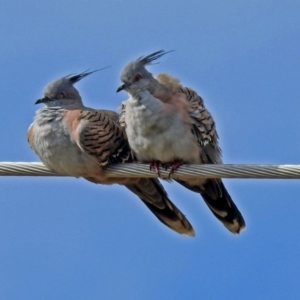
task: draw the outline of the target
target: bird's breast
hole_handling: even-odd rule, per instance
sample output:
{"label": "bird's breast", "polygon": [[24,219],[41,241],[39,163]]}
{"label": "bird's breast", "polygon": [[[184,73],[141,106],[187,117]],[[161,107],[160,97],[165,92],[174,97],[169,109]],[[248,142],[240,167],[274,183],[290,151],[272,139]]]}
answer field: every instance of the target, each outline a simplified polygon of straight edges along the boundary
{"label": "bird's breast", "polygon": [[[176,159],[181,159],[189,162],[196,162],[200,157],[199,153],[200,151],[197,145],[194,137],[191,132],[190,125],[183,121],[182,116],[167,106],[159,100],[151,102],[129,102],[126,106],[126,113],[125,117],[126,127],[126,132],[128,137],[129,143],[139,160],[144,161],[158,160],[162,162],[168,162],[173,161]],[[194,153],[191,161],[191,150]]]}
{"label": "bird's breast", "polygon": [[70,130],[63,121],[63,114],[60,113],[55,116],[53,115],[46,120],[42,116],[38,114],[35,119],[33,125],[33,136],[32,147],[41,160],[48,168],[53,170],[60,174],[78,177],[84,176],[87,174],[91,174],[100,168],[95,160],[80,149],[75,140],[73,140]]}

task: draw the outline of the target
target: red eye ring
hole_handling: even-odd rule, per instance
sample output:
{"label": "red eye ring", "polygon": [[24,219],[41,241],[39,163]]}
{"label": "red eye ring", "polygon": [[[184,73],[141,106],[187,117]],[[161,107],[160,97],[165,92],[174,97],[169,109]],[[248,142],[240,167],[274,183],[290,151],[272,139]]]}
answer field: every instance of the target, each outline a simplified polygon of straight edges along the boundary
{"label": "red eye ring", "polygon": [[139,74],[135,75],[135,77],[133,78],[133,82],[138,82],[141,78],[142,80],[142,76]]}
{"label": "red eye ring", "polygon": [[57,95],[56,98],[57,99],[61,99],[65,98],[65,94],[63,93],[61,93]]}

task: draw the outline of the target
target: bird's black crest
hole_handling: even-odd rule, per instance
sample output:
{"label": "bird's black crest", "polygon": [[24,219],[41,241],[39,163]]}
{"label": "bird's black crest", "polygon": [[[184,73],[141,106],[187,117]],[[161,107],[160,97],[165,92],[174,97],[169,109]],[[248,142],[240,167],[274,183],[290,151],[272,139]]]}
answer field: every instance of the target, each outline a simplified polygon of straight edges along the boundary
{"label": "bird's black crest", "polygon": [[143,56],[138,59],[141,63],[145,65],[150,64],[155,60],[156,60],[166,54],[175,51],[173,50],[168,51],[160,50],[146,56]]}
{"label": "bird's black crest", "polygon": [[79,81],[85,77],[91,74],[96,72],[107,68],[110,67],[109,65],[108,67],[106,67],[99,69],[91,71],[89,71],[89,69],[81,73],[77,74],[70,74],[65,77],[69,78],[70,82],[73,84]]}

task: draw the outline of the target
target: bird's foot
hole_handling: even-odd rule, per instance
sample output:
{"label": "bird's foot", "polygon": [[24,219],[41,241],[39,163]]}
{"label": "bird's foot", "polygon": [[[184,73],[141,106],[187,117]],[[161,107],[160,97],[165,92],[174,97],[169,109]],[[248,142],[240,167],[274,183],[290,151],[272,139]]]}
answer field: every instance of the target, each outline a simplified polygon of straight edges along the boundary
{"label": "bird's foot", "polygon": [[173,162],[169,164],[170,166],[169,178],[173,173],[174,173],[174,171],[178,169],[183,163],[183,161],[181,160],[174,160]]}
{"label": "bird's foot", "polygon": [[150,162],[150,171],[154,170],[157,174],[159,177],[160,175],[160,168],[161,162],[156,160],[154,160]]}

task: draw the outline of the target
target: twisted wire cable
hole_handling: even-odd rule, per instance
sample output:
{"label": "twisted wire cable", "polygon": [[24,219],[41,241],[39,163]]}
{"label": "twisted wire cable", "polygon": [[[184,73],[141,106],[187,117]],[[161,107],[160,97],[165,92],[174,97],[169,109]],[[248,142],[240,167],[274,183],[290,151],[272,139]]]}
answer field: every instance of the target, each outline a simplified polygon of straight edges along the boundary
{"label": "twisted wire cable", "polygon": [[[300,165],[265,165],[243,164],[207,164],[205,165],[182,165],[173,173],[171,177],[177,179],[197,177],[214,178],[253,178],[294,179],[300,178]],[[0,165],[0,176],[63,176],[46,168],[42,163],[36,162],[2,162]],[[153,178],[158,176],[155,172],[149,170],[149,164],[141,164],[133,163],[131,164],[121,164],[109,165],[104,168],[105,175],[108,177],[142,177]],[[161,169],[160,176],[163,178],[169,178],[169,170]]]}

